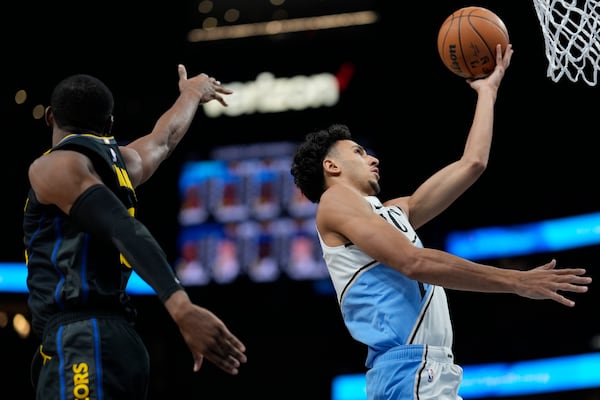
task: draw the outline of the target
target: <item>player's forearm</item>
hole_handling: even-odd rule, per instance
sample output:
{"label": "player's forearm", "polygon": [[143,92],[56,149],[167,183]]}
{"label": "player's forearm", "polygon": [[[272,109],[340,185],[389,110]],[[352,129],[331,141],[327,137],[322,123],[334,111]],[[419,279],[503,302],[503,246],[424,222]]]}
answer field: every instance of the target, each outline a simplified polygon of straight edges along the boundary
{"label": "player's forearm", "polygon": [[475,109],[473,120],[463,152],[463,158],[475,159],[480,163],[487,165],[491,148],[494,123],[494,110],[495,96],[493,97],[489,94],[480,94]]}
{"label": "player's forearm", "polygon": [[129,214],[123,205],[113,193],[105,185],[99,184],[91,187],[78,197],[70,211],[71,218],[79,224],[84,230],[98,239],[112,242],[122,255],[130,267],[134,269],[142,279],[152,287],[163,302],[170,298],[172,294],[183,289],[167,260],[164,252],[151,234],[144,225]]}
{"label": "player's forearm", "polygon": [[166,152],[164,157],[167,158],[183,138],[188,131],[197,113],[200,102],[200,98],[197,93],[190,90],[182,92],[170,109],[165,112],[158,120],[152,133],[155,137],[156,142],[164,146]]}
{"label": "player's forearm", "polygon": [[186,134],[193,120],[198,109],[200,99],[197,93],[190,90],[182,92],[172,107],[168,110],[157,120],[151,133],[140,137],[126,146],[138,152],[141,162],[141,168],[140,179],[136,181],[138,185],[144,182],[151,177],[163,161],[169,157],[176,147]]}
{"label": "player's forearm", "polygon": [[504,269],[477,263],[461,258],[445,252],[433,249],[419,249],[411,267],[410,278],[456,290],[495,293],[515,293],[517,280],[516,275],[521,272],[510,269]]}

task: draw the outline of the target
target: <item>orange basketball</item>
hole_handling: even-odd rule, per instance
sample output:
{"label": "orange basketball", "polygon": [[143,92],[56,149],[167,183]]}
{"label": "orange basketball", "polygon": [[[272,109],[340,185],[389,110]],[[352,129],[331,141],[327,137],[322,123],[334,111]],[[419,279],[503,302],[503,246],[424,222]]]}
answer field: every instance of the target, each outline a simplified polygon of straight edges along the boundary
{"label": "orange basketball", "polygon": [[445,66],[455,74],[464,78],[476,79],[485,77],[492,73],[496,64],[496,45],[501,44],[503,53],[509,43],[509,37],[507,29],[503,21],[494,13],[486,8],[470,6],[459,9],[446,18],[439,31],[437,42],[439,54]]}

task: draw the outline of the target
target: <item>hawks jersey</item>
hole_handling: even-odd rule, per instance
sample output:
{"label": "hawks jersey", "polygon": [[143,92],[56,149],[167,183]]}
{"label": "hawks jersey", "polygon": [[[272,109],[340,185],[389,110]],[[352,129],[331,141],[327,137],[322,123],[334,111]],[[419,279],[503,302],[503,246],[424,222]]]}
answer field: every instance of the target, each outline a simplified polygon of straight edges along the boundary
{"label": "hawks jersey", "polygon": [[[44,326],[49,317],[60,311],[77,311],[81,306],[88,310],[117,310],[132,311],[125,290],[132,269],[122,264],[120,252],[109,242],[101,241],[85,232],[55,205],[45,205],[38,202],[34,192],[30,188],[26,202],[23,225],[26,254],[26,262],[28,270],[27,283],[30,292],[28,301],[32,316],[32,325],[35,333],[41,334]],[[125,163],[114,137],[103,137],[89,134],[67,136],[45,154],[58,150],[72,150],[84,154],[90,159],[105,185],[118,197],[133,217],[137,203],[136,195],[128,176]]]}
{"label": "hawks jersey", "polygon": [[[322,252],[336,292],[345,324],[353,338],[368,346],[367,367],[371,367],[374,359],[380,354],[396,346],[416,344],[451,347],[453,336],[446,295],[442,287],[411,280],[398,271],[379,262],[368,255],[352,243],[340,246],[332,247],[326,245],[319,234]],[[420,239],[401,209],[396,206],[385,207],[375,196],[365,196],[366,200],[371,205],[373,212],[379,215],[401,232],[416,246],[423,247]]]}

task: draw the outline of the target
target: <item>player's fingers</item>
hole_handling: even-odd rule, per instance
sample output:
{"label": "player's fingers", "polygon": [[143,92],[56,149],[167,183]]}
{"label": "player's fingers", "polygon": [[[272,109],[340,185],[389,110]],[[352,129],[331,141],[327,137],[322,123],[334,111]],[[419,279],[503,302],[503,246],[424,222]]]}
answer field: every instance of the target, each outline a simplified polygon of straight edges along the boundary
{"label": "player's fingers", "polygon": [[201,355],[194,355],[194,363],[193,370],[194,372],[198,372],[201,368],[203,361],[204,357]]}
{"label": "player's fingers", "polygon": [[179,79],[182,80],[187,80],[187,71],[184,65],[183,64],[179,64],[178,67],[178,71]]}
{"label": "player's fingers", "polygon": [[571,280],[571,284],[572,283],[580,285],[584,285],[591,284],[592,282],[592,278],[587,276],[580,276],[578,275]]}
{"label": "player's fingers", "polygon": [[238,359],[231,355],[227,354],[225,355],[211,351],[209,351],[206,356],[211,362],[219,368],[228,373],[234,375],[238,374],[239,370],[238,369],[241,363]]}
{"label": "player's fingers", "polygon": [[558,291],[562,291],[566,292],[566,291],[578,293],[586,293],[589,289],[586,282],[582,282],[573,280],[569,281],[571,282],[558,284]]}
{"label": "player's fingers", "polygon": [[228,104],[224,99],[224,98],[216,93],[215,93],[212,95],[213,99],[214,99],[218,101],[224,106],[228,106]]}
{"label": "player's fingers", "polygon": [[513,51],[512,44],[509,43],[504,53],[504,62],[507,67],[510,63],[513,53]]}
{"label": "player's fingers", "polygon": [[239,350],[241,352],[245,352],[246,350],[246,348],[244,344],[236,337],[232,335],[229,338],[229,340],[231,344],[234,348]]}
{"label": "player's fingers", "polygon": [[551,299],[556,301],[559,303],[564,305],[568,307],[573,307],[575,304],[575,302],[571,300],[570,300],[563,296],[557,293],[554,293],[554,295],[550,297]]}
{"label": "player's fingers", "polygon": [[229,333],[222,336],[223,339],[220,345],[221,351],[224,356],[231,356],[241,361],[245,362],[246,357],[244,353],[245,351],[245,347],[242,342],[233,335]]}
{"label": "player's fingers", "polygon": [[503,57],[502,48],[501,44],[497,44],[496,47],[496,63],[499,64],[502,62]]}
{"label": "player's fingers", "polygon": [[232,90],[224,88],[225,87],[219,86],[214,87],[215,91],[224,94],[232,94],[233,92]]}
{"label": "player's fingers", "polygon": [[[547,263],[536,268],[537,269],[546,270],[550,270],[555,268],[556,266],[556,261],[557,260],[553,259],[551,261]],[[560,271],[568,271],[564,269]]]}
{"label": "player's fingers", "polygon": [[562,268],[560,269],[556,269],[555,273],[561,275],[575,275],[584,278],[589,279],[589,282],[591,282],[591,277],[584,277],[583,275],[587,272],[586,269],[582,268]]}
{"label": "player's fingers", "polygon": [[219,344],[219,356],[229,361],[234,361],[233,367],[238,367],[242,363],[247,363],[247,358],[244,352],[246,349],[242,342],[229,332],[228,334],[222,335],[222,339]]}

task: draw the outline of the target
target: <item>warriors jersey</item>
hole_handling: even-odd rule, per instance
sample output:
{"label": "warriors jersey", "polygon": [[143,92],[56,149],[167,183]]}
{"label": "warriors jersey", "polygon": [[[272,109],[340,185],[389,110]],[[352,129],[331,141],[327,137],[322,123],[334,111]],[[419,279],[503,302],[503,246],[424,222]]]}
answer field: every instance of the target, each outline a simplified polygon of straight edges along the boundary
{"label": "warriors jersey", "polygon": [[[319,234],[323,255],[335,289],[345,324],[353,338],[368,346],[367,367],[371,367],[375,358],[390,349],[411,344],[424,344],[434,346],[451,347],[453,338],[452,329],[446,295],[443,288],[409,279],[400,272],[372,258],[351,242],[343,246],[331,247],[326,245]],[[395,206],[385,207],[375,196],[365,196],[366,200],[371,205],[373,212],[379,215],[401,232],[416,246],[422,247],[421,241],[401,209]]]}
{"label": "warriors jersey", "polygon": [[[30,190],[26,201],[23,224],[26,253],[26,262],[28,270],[27,283],[30,293],[28,301],[32,316],[32,325],[35,333],[41,335],[47,319],[59,311],[78,311],[82,306],[85,310],[110,311],[132,311],[125,290],[132,269],[122,264],[120,252],[109,242],[101,241],[80,229],[69,217],[54,205],[45,205],[38,202],[34,192]],[[105,185],[118,197],[133,217],[137,202],[135,193],[128,176],[125,163],[114,137],[104,137],[88,134],[74,134],[66,137],[45,154],[58,150],[69,150],[82,153],[90,159]]]}

